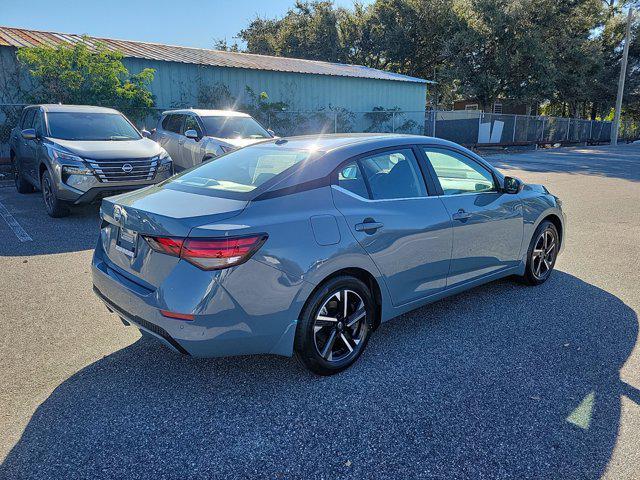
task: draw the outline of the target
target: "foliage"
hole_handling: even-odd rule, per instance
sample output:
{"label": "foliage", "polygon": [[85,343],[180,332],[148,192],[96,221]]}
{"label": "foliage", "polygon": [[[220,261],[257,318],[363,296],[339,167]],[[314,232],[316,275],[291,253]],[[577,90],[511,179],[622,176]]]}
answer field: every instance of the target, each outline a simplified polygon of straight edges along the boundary
{"label": "foliage", "polygon": [[[595,118],[608,115],[615,101],[627,7],[639,2],[624,0],[375,0],[366,6],[356,3],[352,9],[337,8],[327,1],[298,2],[283,17],[272,19],[256,18],[237,36],[246,43],[247,52],[358,64],[434,80],[439,83],[430,89],[436,90],[441,104],[459,98],[471,98],[487,108],[498,98],[512,98],[530,105],[546,104],[551,111],[562,114]],[[636,21],[630,52],[628,87],[625,102],[628,114],[640,115],[640,25]]]}
{"label": "foliage", "polygon": [[130,74],[122,62],[122,54],[108,49],[103,44],[98,44],[92,49],[86,43],[80,42],[71,46],[61,45],[54,47],[46,46],[22,48],[18,50],[17,56],[22,66],[26,67],[34,82],[34,87],[27,95],[28,100],[33,103],[87,104],[112,107],[120,110],[134,120],[141,120],[149,114],[154,104],[154,99],[149,89],[154,77],[154,70],[147,68],[136,74]]}
{"label": "foliage", "polygon": [[367,132],[383,132],[406,133],[423,133],[415,130],[418,128],[418,123],[413,120],[406,118],[406,114],[401,111],[399,107],[387,108],[380,106],[376,106],[369,112],[365,113],[364,117],[368,120],[369,126],[364,130]]}

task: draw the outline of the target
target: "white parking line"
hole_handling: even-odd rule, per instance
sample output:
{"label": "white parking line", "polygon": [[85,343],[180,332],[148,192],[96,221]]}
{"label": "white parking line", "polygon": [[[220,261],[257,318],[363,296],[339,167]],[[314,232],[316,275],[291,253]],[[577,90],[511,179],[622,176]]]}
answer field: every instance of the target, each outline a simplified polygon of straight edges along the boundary
{"label": "white parking line", "polygon": [[1,201],[0,203],[0,215],[1,215],[20,241],[23,242],[33,241],[32,239],[19,223],[7,209]]}

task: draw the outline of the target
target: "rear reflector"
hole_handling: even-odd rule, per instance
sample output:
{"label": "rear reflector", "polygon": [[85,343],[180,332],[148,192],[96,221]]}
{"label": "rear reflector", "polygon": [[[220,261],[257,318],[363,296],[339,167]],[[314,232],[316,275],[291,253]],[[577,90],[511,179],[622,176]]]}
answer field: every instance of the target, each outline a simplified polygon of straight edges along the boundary
{"label": "rear reflector", "polygon": [[144,237],[153,250],[184,259],[204,270],[213,270],[226,268],[246,262],[262,245],[269,237],[265,234],[236,237],[202,238],[149,237]]}
{"label": "rear reflector", "polygon": [[160,310],[160,313],[164,316],[169,318],[187,321],[193,321],[196,317],[192,314],[184,314],[172,312],[165,310]]}

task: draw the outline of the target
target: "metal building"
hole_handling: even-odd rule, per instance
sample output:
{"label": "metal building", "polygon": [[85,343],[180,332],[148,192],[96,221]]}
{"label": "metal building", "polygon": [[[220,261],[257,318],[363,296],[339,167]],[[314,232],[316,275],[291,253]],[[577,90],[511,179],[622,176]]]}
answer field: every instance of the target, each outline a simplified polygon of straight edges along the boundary
{"label": "metal building", "polygon": [[286,102],[290,110],[303,111],[314,111],[324,108],[342,108],[354,112],[366,112],[376,107],[395,108],[406,111],[424,111],[428,81],[421,79],[362,66],[194,48],[133,41],[118,40],[5,27],[0,27],[0,76],[15,59],[16,48],[43,45],[72,44],[78,42],[86,42],[91,45],[99,42],[123,54],[125,66],[134,74],[149,66],[157,71],[151,88],[156,98],[156,105],[162,108],[177,106],[197,106],[200,89],[219,84],[225,85],[233,96],[241,99],[249,86],[255,93],[266,92],[270,100]]}

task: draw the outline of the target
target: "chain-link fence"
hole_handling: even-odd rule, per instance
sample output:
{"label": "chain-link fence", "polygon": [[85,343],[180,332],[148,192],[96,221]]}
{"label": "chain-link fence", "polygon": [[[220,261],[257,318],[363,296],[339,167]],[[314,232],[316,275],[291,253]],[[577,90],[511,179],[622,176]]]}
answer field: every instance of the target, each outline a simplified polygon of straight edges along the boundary
{"label": "chain-link fence", "polygon": [[[556,117],[498,114],[485,113],[478,111],[419,111],[377,110],[365,112],[352,112],[338,107],[314,111],[260,111],[254,114],[257,120],[280,136],[287,136],[308,134],[369,132],[414,134],[440,137],[468,146],[557,144],[588,143],[604,143],[610,140],[612,122]],[[14,105],[0,104],[0,158],[9,158],[9,137],[12,129],[17,123],[24,105]],[[155,108],[150,110],[126,112],[138,127],[151,130],[155,127],[163,109]],[[640,138],[640,125],[637,121],[623,120],[619,130],[619,141],[631,141]]]}

